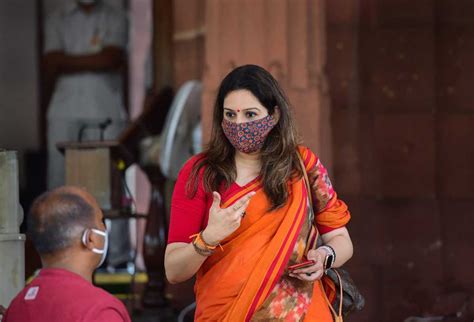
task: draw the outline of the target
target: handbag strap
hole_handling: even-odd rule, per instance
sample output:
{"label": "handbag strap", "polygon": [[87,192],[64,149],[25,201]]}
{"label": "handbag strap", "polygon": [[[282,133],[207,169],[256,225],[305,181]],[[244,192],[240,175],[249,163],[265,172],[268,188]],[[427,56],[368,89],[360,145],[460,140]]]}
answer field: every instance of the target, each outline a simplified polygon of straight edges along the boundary
{"label": "handbag strap", "polygon": [[302,173],[303,173],[304,181],[307,191],[309,200],[311,205],[313,205],[312,198],[311,189],[309,183],[309,179],[307,174],[306,167],[302,158],[299,152],[297,152],[297,154],[299,161]]}
{"label": "handbag strap", "polygon": [[[319,282],[322,289],[323,296],[325,299],[333,315],[335,322],[343,322],[342,313],[343,293],[343,289],[342,280],[339,274],[336,269],[333,269],[336,274],[339,281],[339,291],[340,295],[339,304],[339,312],[337,313],[332,306],[326,294],[325,290],[321,280]],[[303,178],[306,188],[311,207],[313,206],[311,188],[309,184],[309,180],[305,165],[303,159],[298,151],[297,154],[299,161],[302,173],[303,173]],[[316,241],[319,235],[319,232],[316,226],[314,224],[316,233]]]}
{"label": "handbag strap", "polygon": [[337,314],[336,312],[332,306],[326,294],[322,281],[320,281],[320,286],[322,290],[323,294],[323,296],[331,311],[334,317],[335,322],[343,322],[342,312],[343,296],[343,283],[341,278],[340,275],[336,269],[331,269],[335,272],[339,282],[340,287],[339,288],[339,311]]}

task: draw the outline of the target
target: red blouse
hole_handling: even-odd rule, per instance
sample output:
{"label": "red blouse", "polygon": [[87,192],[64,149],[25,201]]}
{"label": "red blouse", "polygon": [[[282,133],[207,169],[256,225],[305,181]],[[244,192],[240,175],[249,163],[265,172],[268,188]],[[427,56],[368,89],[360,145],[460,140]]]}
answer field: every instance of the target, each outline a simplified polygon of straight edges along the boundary
{"label": "red blouse", "polygon": [[[181,242],[189,243],[191,241],[190,236],[206,228],[208,222],[209,210],[212,204],[212,193],[206,193],[202,180],[203,171],[202,168],[199,174],[197,194],[191,199],[186,192],[186,185],[192,171],[193,166],[203,155],[197,155],[188,160],[179,173],[172,197],[170,222],[168,238],[168,243]],[[332,198],[337,198],[333,189],[326,170],[319,160],[318,160],[314,167],[308,171],[308,175],[312,189],[313,207],[316,213],[316,218],[319,213],[328,210],[327,205]],[[233,182],[227,190],[223,184],[218,191],[221,195],[224,201],[227,195],[231,194],[252,184],[258,177],[253,180],[242,187]],[[317,224],[318,231],[323,234],[338,228]]]}

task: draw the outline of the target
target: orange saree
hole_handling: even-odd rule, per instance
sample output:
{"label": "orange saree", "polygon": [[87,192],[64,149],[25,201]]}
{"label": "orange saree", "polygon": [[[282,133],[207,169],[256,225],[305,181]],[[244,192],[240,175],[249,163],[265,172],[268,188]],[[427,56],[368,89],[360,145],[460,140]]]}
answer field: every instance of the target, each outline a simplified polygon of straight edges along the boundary
{"label": "orange saree", "polygon": [[[249,206],[238,230],[222,242],[223,251],[218,250],[205,261],[198,273],[195,288],[197,303],[195,321],[257,321],[268,320],[291,321],[332,321],[332,317],[325,301],[318,283],[307,283],[288,276],[285,268],[300,261],[304,254],[313,218],[312,210],[309,206],[306,188],[302,179],[289,182],[289,198],[284,207],[272,212],[266,212],[271,205],[264,192],[260,181],[256,181],[227,197],[222,203],[222,207],[227,207],[252,190],[256,192]],[[346,224],[350,216],[344,204],[334,194],[325,208],[338,215],[321,212],[316,215],[316,221],[321,218],[325,227],[340,227]],[[313,169],[318,159],[307,148],[300,148],[307,169]]]}

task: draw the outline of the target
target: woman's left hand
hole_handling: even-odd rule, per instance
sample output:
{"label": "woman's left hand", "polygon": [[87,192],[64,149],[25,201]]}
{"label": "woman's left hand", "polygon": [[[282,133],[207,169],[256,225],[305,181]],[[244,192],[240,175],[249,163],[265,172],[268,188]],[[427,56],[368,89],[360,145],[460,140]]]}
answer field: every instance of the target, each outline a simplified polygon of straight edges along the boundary
{"label": "woman's left hand", "polygon": [[316,263],[311,266],[304,268],[294,270],[289,273],[290,276],[297,278],[304,281],[312,282],[321,279],[324,273],[324,260],[327,254],[324,250],[320,250],[316,249],[317,250],[312,250],[308,251],[307,258],[308,260],[312,260]]}

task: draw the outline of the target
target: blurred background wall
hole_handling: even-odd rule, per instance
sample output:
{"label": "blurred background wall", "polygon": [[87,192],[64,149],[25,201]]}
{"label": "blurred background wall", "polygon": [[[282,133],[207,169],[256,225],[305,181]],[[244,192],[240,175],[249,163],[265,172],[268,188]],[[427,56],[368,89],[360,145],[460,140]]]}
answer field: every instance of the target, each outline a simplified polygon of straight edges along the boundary
{"label": "blurred background wall", "polygon": [[[355,243],[355,255],[348,267],[367,298],[366,310],[353,316],[350,321],[402,321],[410,316],[431,315],[454,315],[461,311],[458,321],[467,321],[474,316],[474,282],[473,235],[474,145],[473,90],[474,63],[471,58],[474,50],[474,3],[470,1],[444,1],[364,0],[357,2],[333,1],[226,1],[208,0],[202,12],[202,1],[176,1],[174,9],[175,26],[174,53],[176,78],[180,79],[185,71],[190,75],[202,75],[205,87],[203,99],[204,129],[209,129],[213,101],[219,82],[232,67],[247,63],[257,63],[270,70],[284,87],[293,105],[299,127],[305,143],[316,151],[325,163],[329,165],[339,195],[349,203],[354,220],[349,227]],[[186,32],[195,37],[176,37]],[[206,31],[199,37],[202,27]]]}
{"label": "blurred background wall", "polygon": [[409,1],[367,0],[349,5],[340,1],[328,1],[328,72],[330,80],[331,106],[334,147],[334,173],[339,194],[345,195],[355,216],[351,231],[356,242],[356,255],[350,265],[366,291],[368,303],[365,313],[366,320],[401,321],[408,316],[429,312],[433,315],[452,314],[457,311],[464,311],[461,320],[466,321],[474,315],[472,298],[474,283],[472,249],[474,238],[472,234],[473,214],[474,151],[472,142],[474,125],[471,90],[474,68],[471,57],[474,49],[473,3],[469,1]]}
{"label": "blurred background wall", "polygon": [[[31,1],[0,1],[0,8],[0,127],[0,147],[24,151],[29,150],[36,150],[40,148],[39,129],[39,84],[37,42],[37,16],[38,8]],[[24,155],[20,154],[20,158]]]}
{"label": "blurred background wall", "polygon": [[[176,89],[190,78],[204,81],[203,109],[204,137],[208,137],[213,99],[219,82],[233,67],[247,63],[259,64],[271,71],[284,87],[292,103],[304,142],[316,151],[328,167],[339,195],[351,208],[353,219],[349,227],[355,244],[355,256],[347,266],[367,299],[366,309],[352,317],[349,321],[400,321],[415,315],[453,315],[452,321],[470,321],[474,315],[474,260],[472,256],[474,241],[474,166],[474,92],[471,88],[474,80],[474,2],[467,0],[363,0],[356,2],[337,0],[228,0],[153,0],[154,6],[172,9],[154,13],[155,35],[158,27],[168,40],[154,47],[154,58],[164,51],[171,53],[154,66],[155,79],[167,67],[166,80]],[[0,47],[0,146],[24,151],[41,149],[38,98],[38,42],[35,18],[39,10],[25,1],[0,1],[0,38],[5,45]],[[29,176],[24,185],[34,185],[35,178]],[[159,24],[164,21],[171,22],[168,27]],[[453,316],[458,311],[463,313],[458,319]]]}

